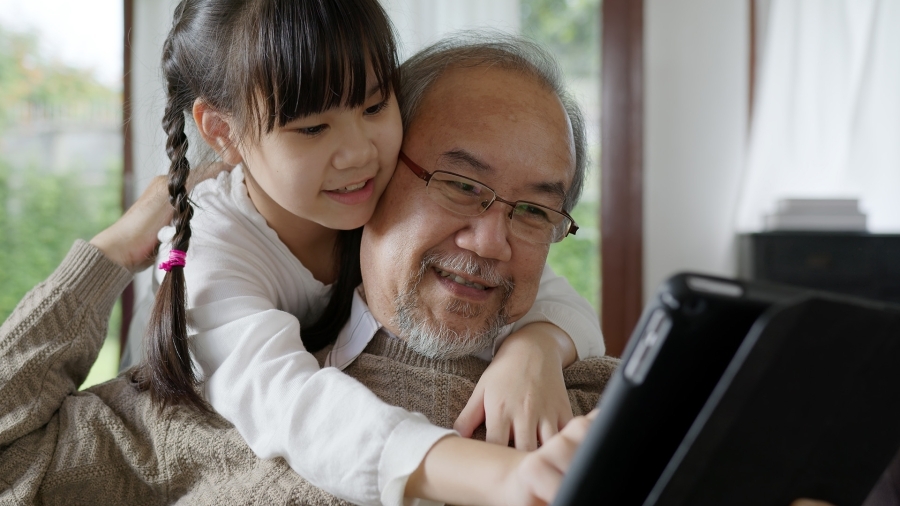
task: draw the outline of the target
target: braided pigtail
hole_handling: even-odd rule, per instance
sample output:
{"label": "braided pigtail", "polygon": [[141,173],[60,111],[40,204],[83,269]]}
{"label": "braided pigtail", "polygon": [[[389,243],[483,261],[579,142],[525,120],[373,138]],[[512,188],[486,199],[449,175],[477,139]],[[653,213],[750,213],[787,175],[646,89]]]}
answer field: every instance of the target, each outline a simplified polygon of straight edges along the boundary
{"label": "braided pigtail", "polygon": [[[187,330],[186,307],[186,287],[183,262],[175,262],[165,267],[167,271],[158,290],[148,324],[145,340],[145,361],[140,372],[139,385],[149,390],[154,403],[161,408],[168,405],[185,404],[207,412],[211,409],[197,392],[198,380],[193,367]],[[169,200],[174,209],[173,222],[175,232],[171,250],[186,253],[190,245],[191,231],[190,221],[193,213],[186,186],[190,169],[187,157],[188,139],[185,133],[185,111],[192,103],[192,95],[185,81],[181,78],[171,38],[164,44],[163,59],[163,69],[166,77],[168,100],[162,124],[167,136],[166,150],[170,161],[168,180]]]}

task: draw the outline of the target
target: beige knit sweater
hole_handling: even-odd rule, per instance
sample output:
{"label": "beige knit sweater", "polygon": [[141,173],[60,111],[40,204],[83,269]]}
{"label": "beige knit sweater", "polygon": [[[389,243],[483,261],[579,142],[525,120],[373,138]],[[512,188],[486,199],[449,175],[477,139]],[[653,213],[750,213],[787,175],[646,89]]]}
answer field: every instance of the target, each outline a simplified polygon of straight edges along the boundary
{"label": "beige knit sweater", "polygon": [[[305,482],[280,459],[262,460],[256,458],[232,426],[218,415],[204,415],[185,408],[154,409],[147,394],[138,392],[130,382],[128,371],[108,382],[78,393],[77,387],[84,379],[104,339],[111,306],[132,276],[85,242],[78,241],[55,273],[28,294],[0,329],[0,504],[216,504],[267,504],[326,505],[344,503]],[[387,402],[423,413],[436,424],[450,428],[487,364],[475,357],[449,361],[431,361],[408,350],[402,342],[379,335],[346,372],[360,380]],[[574,412],[581,414],[592,408],[618,361],[607,358],[578,362],[564,372]]]}

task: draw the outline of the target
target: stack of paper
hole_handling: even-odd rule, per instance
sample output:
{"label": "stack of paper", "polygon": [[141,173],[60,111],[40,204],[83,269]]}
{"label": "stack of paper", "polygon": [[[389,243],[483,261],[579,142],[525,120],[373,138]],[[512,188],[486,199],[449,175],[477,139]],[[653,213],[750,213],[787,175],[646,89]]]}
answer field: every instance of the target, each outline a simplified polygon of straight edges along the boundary
{"label": "stack of paper", "polygon": [[778,201],[776,212],[765,217],[765,229],[769,231],[782,231],[786,230],[799,231],[866,231],[867,215],[859,210],[859,199],[783,199]]}

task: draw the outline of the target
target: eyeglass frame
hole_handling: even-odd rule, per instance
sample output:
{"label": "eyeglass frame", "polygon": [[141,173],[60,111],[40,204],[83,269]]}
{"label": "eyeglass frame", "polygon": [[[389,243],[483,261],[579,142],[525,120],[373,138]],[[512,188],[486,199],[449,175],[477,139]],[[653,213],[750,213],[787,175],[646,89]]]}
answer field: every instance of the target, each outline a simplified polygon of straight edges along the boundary
{"label": "eyeglass frame", "polygon": [[[434,174],[439,173],[447,174],[466,179],[476,183],[488,190],[493,194],[493,198],[487,205],[483,205],[482,211],[475,215],[467,215],[454,211],[443,206],[447,210],[463,216],[468,216],[473,217],[482,215],[485,212],[497,201],[507,205],[512,208],[508,217],[512,222],[512,216],[518,204],[526,204],[540,207],[560,214],[570,221],[569,227],[565,234],[556,242],[560,242],[570,235],[575,235],[579,228],[574,219],[567,212],[555,210],[545,205],[523,200],[513,201],[509,201],[501,198],[493,188],[473,178],[452,172],[441,170],[430,172],[425,169],[413,161],[401,150],[399,153],[399,157],[415,176],[425,182],[427,187]],[[546,244],[553,244],[553,242]]]}

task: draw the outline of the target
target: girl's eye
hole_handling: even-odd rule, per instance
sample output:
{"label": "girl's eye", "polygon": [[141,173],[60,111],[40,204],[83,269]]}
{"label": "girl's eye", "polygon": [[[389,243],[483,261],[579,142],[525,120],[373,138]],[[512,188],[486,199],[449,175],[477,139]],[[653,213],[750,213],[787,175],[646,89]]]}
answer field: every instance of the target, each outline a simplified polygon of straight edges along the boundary
{"label": "girl's eye", "polygon": [[367,108],[364,111],[366,115],[373,115],[377,114],[383,110],[388,104],[388,100],[387,99],[377,104]]}
{"label": "girl's eye", "polygon": [[309,136],[314,136],[324,131],[328,126],[324,124],[308,127],[303,127],[296,130],[300,133]]}

